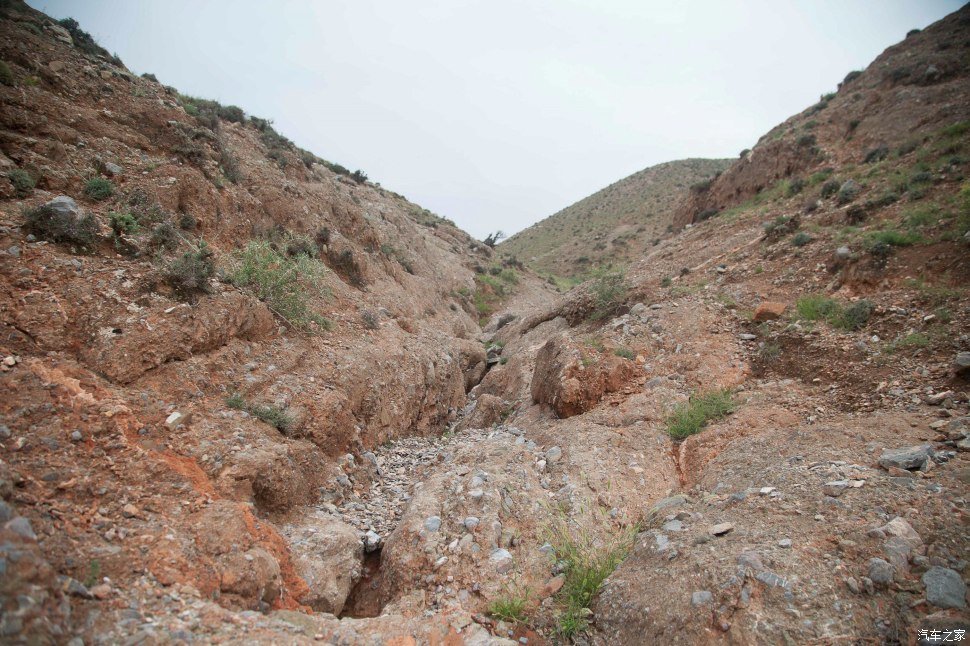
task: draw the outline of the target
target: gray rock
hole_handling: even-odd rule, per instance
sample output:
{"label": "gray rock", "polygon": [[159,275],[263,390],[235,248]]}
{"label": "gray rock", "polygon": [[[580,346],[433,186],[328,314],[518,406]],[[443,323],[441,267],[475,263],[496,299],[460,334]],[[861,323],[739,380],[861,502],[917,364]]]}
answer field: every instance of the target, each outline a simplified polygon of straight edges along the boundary
{"label": "gray rock", "polygon": [[561,459],[562,455],[562,449],[558,446],[553,446],[545,452],[545,457],[548,464],[553,464],[557,462]]}
{"label": "gray rock", "polygon": [[868,578],[876,585],[887,585],[893,581],[895,572],[895,568],[891,563],[879,558],[873,558],[869,560]]}
{"label": "gray rock", "polygon": [[683,531],[683,524],[679,519],[674,519],[666,522],[662,527],[663,531],[674,532],[679,532]]}
{"label": "gray rock", "polygon": [[425,529],[430,532],[437,532],[441,525],[441,518],[437,516],[432,516],[425,519],[424,524]]}
{"label": "gray rock", "polygon": [[846,480],[839,480],[825,483],[823,487],[823,491],[827,496],[840,497],[849,486],[849,482]]}
{"label": "gray rock", "polygon": [[71,197],[62,195],[56,197],[43,205],[44,207],[56,215],[63,216],[80,217],[81,211],[76,202]]}
{"label": "gray rock", "polygon": [[70,437],[73,442],[79,442],[83,439],[83,435],[82,434],[79,430],[76,430],[72,432]]}
{"label": "gray rock", "polygon": [[792,547],[792,540],[789,538],[785,538],[780,540],[777,543],[779,547],[787,549]]}
{"label": "gray rock", "polygon": [[7,502],[0,500],[0,523],[5,523],[14,517],[14,513],[13,509]]}
{"label": "gray rock", "polygon": [[369,553],[378,549],[382,542],[381,536],[372,530],[368,530],[365,534],[364,539],[364,550]]}
{"label": "gray rock", "polygon": [[103,167],[105,174],[112,177],[117,176],[123,173],[123,168],[117,164],[111,162],[106,162]]}
{"label": "gray rock", "polygon": [[479,525],[480,521],[479,517],[472,516],[468,516],[463,522],[464,527],[469,530],[472,530]]}
{"label": "gray rock", "polygon": [[941,608],[966,608],[966,586],[959,573],[948,568],[933,566],[923,575],[922,580],[926,588],[926,598],[929,603]]}
{"label": "gray rock", "polygon": [[851,256],[851,250],[846,246],[841,246],[836,250],[835,254],[838,259],[843,260],[848,260]]}
{"label": "gray rock", "polygon": [[7,425],[0,425],[0,439],[7,439],[11,437],[12,433]]}
{"label": "gray rock", "polygon": [[740,568],[751,571],[759,571],[765,569],[764,565],[759,554],[757,552],[748,550],[741,553],[737,558],[737,563]]}
{"label": "gray rock", "polygon": [[970,352],[959,352],[955,357],[953,363],[953,369],[955,373],[960,376],[965,376],[970,374]]}
{"label": "gray rock", "polygon": [[739,338],[742,340],[749,341],[754,340],[758,337],[756,335],[748,333],[741,333],[743,334],[739,334]]}
{"label": "gray rock", "polygon": [[689,502],[689,498],[683,494],[678,494],[676,495],[662,499],[652,506],[650,512],[652,514],[656,514],[666,509],[683,505]]}
{"label": "gray rock", "polygon": [[691,605],[696,607],[699,606],[709,605],[713,603],[713,594],[709,591],[694,591],[691,596]]}
{"label": "gray rock", "polygon": [[496,571],[501,574],[505,574],[511,570],[513,565],[513,558],[510,552],[503,548],[499,548],[492,551],[489,557],[490,562],[496,566]]}
{"label": "gray rock", "polygon": [[915,446],[884,450],[878,461],[879,465],[887,469],[894,467],[907,470],[923,469],[928,459],[934,454],[931,445],[927,444]]}
{"label": "gray rock", "polygon": [[6,523],[5,528],[25,538],[32,540],[36,540],[36,535],[28,519],[21,516],[20,517],[16,517]]}
{"label": "gray rock", "polygon": [[720,536],[728,533],[732,531],[734,527],[733,523],[726,522],[714,525],[709,529],[709,533],[713,536]]}

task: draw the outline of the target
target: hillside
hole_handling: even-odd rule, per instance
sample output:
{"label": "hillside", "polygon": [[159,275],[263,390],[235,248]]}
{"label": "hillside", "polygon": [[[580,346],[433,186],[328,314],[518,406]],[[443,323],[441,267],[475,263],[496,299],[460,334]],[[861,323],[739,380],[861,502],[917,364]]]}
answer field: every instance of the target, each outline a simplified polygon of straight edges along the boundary
{"label": "hillside", "polygon": [[525,229],[500,244],[500,251],[515,257],[540,273],[563,277],[580,277],[591,269],[605,264],[624,265],[640,257],[670,230],[672,212],[686,196],[690,186],[708,179],[728,167],[732,160],[687,159],[659,164],[628,176]]}
{"label": "hillside", "polygon": [[133,75],[78,27],[10,1],[0,4],[0,577],[0,641],[14,643],[644,644],[915,643],[920,630],[969,630],[967,509],[970,449],[970,6],[903,40],[816,105],[776,127],[718,177],[693,186],[675,209],[652,216],[665,232],[636,256],[602,255],[615,266],[562,295],[528,269],[401,196],[285,140],[267,121]]}

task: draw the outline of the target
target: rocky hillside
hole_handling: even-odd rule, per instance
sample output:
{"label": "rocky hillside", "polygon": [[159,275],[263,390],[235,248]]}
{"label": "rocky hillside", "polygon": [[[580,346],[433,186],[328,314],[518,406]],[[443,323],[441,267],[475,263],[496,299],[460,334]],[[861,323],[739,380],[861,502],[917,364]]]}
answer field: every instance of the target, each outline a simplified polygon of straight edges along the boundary
{"label": "rocky hillside", "polygon": [[514,235],[500,245],[500,251],[515,257],[540,273],[569,278],[580,277],[602,264],[625,265],[639,258],[670,231],[672,213],[682,200],[686,199],[690,187],[709,180],[729,166],[731,160],[688,159],[664,163],[642,170],[616,182]]}
{"label": "rocky hillside", "polygon": [[[603,272],[562,297],[511,259],[504,261],[447,222],[350,171],[293,146],[263,120],[134,76],[71,22],[57,23],[17,2],[5,2],[0,23],[0,281],[0,565],[0,634],[11,643],[375,643],[379,644],[916,643],[921,630],[967,630],[967,486],[970,481],[970,119],[970,8],[961,10],[894,47],[815,110],[813,131],[795,116],[709,184],[695,187],[678,213],[683,228],[651,245],[623,271]],[[911,61],[907,77],[878,62]],[[831,134],[855,120],[852,135]]]}

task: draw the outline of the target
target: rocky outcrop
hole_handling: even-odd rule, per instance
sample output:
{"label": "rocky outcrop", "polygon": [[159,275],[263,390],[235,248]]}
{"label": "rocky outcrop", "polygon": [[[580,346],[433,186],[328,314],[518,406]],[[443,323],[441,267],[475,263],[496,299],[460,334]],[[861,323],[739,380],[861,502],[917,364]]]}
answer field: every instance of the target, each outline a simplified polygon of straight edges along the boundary
{"label": "rocky outcrop", "polygon": [[288,542],[296,572],[307,584],[308,592],[301,601],[316,611],[339,615],[353,587],[361,577],[361,564],[364,548],[356,530],[335,518],[316,515],[297,525],[289,525],[282,528],[281,532]]}
{"label": "rocky outcrop", "polygon": [[561,419],[585,412],[595,406],[605,394],[618,391],[636,372],[635,363],[616,356],[598,356],[595,360],[587,362],[578,348],[570,344],[565,336],[549,339],[537,355],[531,389],[533,401],[551,406]]}

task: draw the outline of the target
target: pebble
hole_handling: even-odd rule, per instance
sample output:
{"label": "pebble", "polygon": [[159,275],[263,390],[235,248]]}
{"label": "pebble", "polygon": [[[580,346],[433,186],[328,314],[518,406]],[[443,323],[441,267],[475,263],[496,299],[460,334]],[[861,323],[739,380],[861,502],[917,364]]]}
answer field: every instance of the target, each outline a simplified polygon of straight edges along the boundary
{"label": "pebble", "polygon": [[441,525],[441,518],[437,516],[432,516],[425,519],[424,524],[425,529],[430,532],[437,532]]}
{"label": "pebble", "polygon": [[479,525],[480,521],[479,517],[470,516],[465,518],[463,522],[464,527],[469,530],[472,530]]}
{"label": "pebble", "polygon": [[790,538],[783,538],[778,541],[777,545],[782,548],[791,548],[793,543]]}
{"label": "pebble", "polygon": [[562,456],[562,449],[558,446],[553,446],[545,452],[545,457],[547,464],[554,464],[560,460]]}
{"label": "pebble", "polygon": [[875,585],[887,585],[892,582],[895,572],[895,568],[891,563],[879,558],[872,558],[869,560],[868,577]]}

